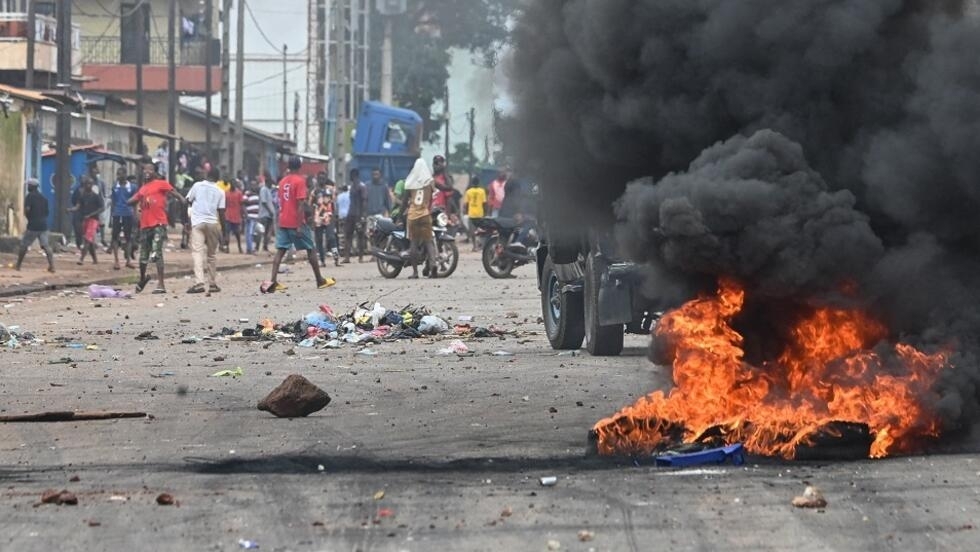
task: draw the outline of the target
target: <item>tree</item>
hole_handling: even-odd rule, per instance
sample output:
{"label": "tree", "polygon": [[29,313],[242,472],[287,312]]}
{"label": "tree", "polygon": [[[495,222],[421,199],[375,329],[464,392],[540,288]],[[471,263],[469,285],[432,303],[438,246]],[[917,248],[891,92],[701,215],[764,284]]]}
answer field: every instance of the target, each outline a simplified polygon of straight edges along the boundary
{"label": "tree", "polygon": [[[409,0],[409,13],[393,18],[393,85],[395,101],[399,106],[416,111],[424,120],[425,133],[423,137],[425,141],[439,140],[442,119],[434,117],[432,110],[435,103],[445,100],[449,77],[448,66],[451,60],[449,50],[456,48],[470,51],[478,62],[493,67],[499,60],[499,51],[510,35],[506,25],[522,0]],[[374,96],[380,88],[381,45],[384,33],[373,31],[372,68]],[[380,14],[372,12],[372,29],[384,29],[384,19]]]}
{"label": "tree", "polygon": [[449,156],[448,160],[449,166],[459,171],[466,170],[471,166],[475,166],[479,163],[477,159],[467,143],[455,143],[454,150]]}

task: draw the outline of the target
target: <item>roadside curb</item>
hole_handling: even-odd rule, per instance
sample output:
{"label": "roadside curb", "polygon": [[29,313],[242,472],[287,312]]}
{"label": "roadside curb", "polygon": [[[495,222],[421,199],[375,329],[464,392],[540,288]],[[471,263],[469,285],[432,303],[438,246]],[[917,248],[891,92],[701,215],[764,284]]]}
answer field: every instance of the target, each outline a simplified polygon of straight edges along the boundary
{"label": "roadside curb", "polygon": [[[82,288],[93,284],[97,285],[116,286],[130,283],[132,275],[95,280],[52,284],[34,283],[21,286],[11,286],[4,288],[0,288],[0,298],[17,296],[40,292]],[[263,263],[252,262],[218,267],[218,272],[226,272],[247,269]],[[181,278],[194,274],[193,269],[184,269],[166,274],[168,279]]]}

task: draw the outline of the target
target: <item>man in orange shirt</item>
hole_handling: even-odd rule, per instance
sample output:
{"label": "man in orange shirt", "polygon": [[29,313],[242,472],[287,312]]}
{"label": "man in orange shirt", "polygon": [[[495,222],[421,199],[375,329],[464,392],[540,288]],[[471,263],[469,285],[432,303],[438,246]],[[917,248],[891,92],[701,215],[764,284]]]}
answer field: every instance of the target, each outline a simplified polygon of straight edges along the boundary
{"label": "man in orange shirt", "polygon": [[141,292],[149,282],[151,278],[146,275],[149,262],[155,262],[157,269],[158,285],[153,294],[165,294],[163,251],[168,223],[167,212],[167,198],[170,197],[179,202],[182,208],[186,208],[185,200],[172,186],[157,173],[155,166],[151,163],[144,163],[143,168],[144,185],[134,194],[128,203],[140,206],[140,255],[139,264],[140,276],[136,288],[136,292]]}

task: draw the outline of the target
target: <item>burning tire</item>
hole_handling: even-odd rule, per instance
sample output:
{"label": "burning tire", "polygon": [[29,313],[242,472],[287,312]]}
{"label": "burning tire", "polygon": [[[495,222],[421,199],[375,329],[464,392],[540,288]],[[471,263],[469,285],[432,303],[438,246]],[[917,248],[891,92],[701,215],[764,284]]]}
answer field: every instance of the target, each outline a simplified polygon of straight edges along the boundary
{"label": "burning tire", "polygon": [[586,349],[594,356],[617,356],[622,352],[624,344],[624,326],[620,324],[601,326],[599,320],[599,297],[601,278],[601,272],[604,267],[600,266],[601,261],[596,261],[594,256],[591,252],[586,259],[584,294],[584,318]]}
{"label": "burning tire", "polygon": [[563,290],[564,284],[559,280],[552,261],[549,256],[543,266],[541,281],[541,292],[542,314],[547,336],[552,347],[557,350],[574,350],[580,348],[585,336],[585,323],[584,319],[582,294]]}

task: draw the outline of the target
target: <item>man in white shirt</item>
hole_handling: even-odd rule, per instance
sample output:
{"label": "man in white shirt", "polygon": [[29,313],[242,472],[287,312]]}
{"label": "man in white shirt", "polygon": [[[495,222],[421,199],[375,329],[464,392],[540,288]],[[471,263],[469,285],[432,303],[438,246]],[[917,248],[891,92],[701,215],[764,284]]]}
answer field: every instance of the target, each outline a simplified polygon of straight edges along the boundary
{"label": "man in white shirt", "polygon": [[[219,292],[220,288],[216,285],[216,254],[221,242],[226,203],[225,194],[216,184],[221,175],[217,168],[213,168],[208,172],[206,180],[195,183],[187,195],[187,201],[191,204],[190,215],[192,228],[191,234],[192,255],[196,282],[187,293],[204,293],[208,296],[213,292]],[[207,262],[206,269],[207,280],[205,280],[205,255]]]}

